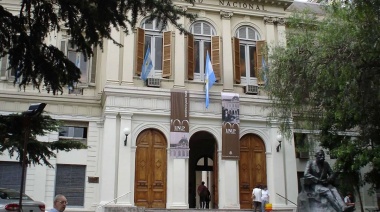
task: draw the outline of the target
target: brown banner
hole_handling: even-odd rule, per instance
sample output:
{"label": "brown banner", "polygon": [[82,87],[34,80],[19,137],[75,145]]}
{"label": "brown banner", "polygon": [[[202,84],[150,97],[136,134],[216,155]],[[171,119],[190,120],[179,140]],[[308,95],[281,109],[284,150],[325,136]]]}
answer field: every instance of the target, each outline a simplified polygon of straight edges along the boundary
{"label": "brown banner", "polygon": [[222,100],[222,156],[223,159],[239,159],[240,155],[240,145],[239,136],[240,130],[239,123],[240,125],[239,114],[239,107],[240,103],[239,98],[239,94],[233,93],[225,93],[221,92]]}
{"label": "brown banner", "polygon": [[189,94],[187,90],[171,89],[171,110],[170,133],[171,138],[170,145],[170,153],[171,157],[176,158],[189,158]]}

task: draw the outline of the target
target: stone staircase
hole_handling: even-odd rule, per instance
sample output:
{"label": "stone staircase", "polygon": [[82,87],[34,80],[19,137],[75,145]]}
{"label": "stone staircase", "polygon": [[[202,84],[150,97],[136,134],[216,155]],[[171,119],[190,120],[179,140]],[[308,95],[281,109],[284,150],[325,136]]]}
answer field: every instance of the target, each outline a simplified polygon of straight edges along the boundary
{"label": "stone staircase", "polygon": [[[136,207],[116,206],[105,206],[104,208],[104,212],[251,212],[254,210],[252,209],[203,209],[160,209],[144,208]],[[274,212],[293,212],[293,210],[271,210]]]}

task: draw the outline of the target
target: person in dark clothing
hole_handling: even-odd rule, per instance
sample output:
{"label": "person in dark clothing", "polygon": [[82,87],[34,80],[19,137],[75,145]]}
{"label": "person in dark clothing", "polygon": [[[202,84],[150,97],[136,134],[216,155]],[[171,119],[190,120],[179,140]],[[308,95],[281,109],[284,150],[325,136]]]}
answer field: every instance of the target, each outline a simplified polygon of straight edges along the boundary
{"label": "person in dark clothing", "polygon": [[203,181],[202,180],[201,185],[198,186],[197,192],[200,198],[200,208],[204,209],[205,207],[206,209],[206,201],[208,188],[205,186],[205,182]]}

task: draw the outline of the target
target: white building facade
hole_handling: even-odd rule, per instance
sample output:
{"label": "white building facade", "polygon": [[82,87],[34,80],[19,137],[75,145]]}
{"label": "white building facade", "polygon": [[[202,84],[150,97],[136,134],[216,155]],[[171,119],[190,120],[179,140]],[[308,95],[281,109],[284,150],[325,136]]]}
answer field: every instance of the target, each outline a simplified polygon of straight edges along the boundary
{"label": "white building facade", "polygon": [[[27,109],[31,103],[42,102],[47,103],[45,110],[51,116],[64,122],[63,130],[40,138],[41,142],[72,138],[78,139],[89,145],[88,149],[57,153],[57,158],[51,159],[54,169],[43,166],[32,166],[27,169],[26,194],[46,203],[47,209],[52,208],[53,198],[57,193],[65,194],[69,202],[67,211],[96,211],[100,205],[141,206],[149,208],[185,209],[198,207],[196,188],[204,180],[210,190],[212,198],[209,208],[232,209],[251,208],[251,192],[255,185],[267,185],[274,209],[294,210],[298,192],[297,172],[303,169],[295,155],[294,141],[281,139],[281,147],[278,151],[278,123],[274,122],[268,126],[269,100],[262,91],[260,45],[266,42],[268,46],[285,43],[285,19],[288,14],[285,10],[293,1],[249,1],[200,0],[193,6],[180,1],[174,1],[177,5],[190,12],[198,14],[197,20],[193,22],[183,18],[178,21],[192,33],[186,36],[170,25],[160,33],[155,22],[150,23],[140,16],[138,26],[129,36],[113,29],[112,36],[124,46],[120,48],[111,41],[105,41],[104,50],[97,49],[94,57],[86,62],[68,45],[70,38],[64,31],[46,38],[48,43],[58,46],[74,61],[79,61],[82,73],[81,84],[67,88],[64,94],[54,96],[44,88],[39,92],[31,87],[23,91],[13,86],[14,73],[7,69],[7,58],[1,58],[0,99],[0,114],[19,113]],[[189,158],[174,158],[170,156],[171,89],[187,90],[189,97]],[[221,91],[239,94],[240,144],[240,159],[223,159],[222,154],[223,143],[222,134],[222,112]],[[0,187],[19,188],[20,167],[15,157],[10,158],[5,151],[0,157]],[[211,54],[213,69],[218,80],[210,90],[210,106],[205,108],[204,68],[207,51]],[[146,84],[140,78],[142,60],[149,45],[154,67]],[[15,13],[19,5],[10,0],[3,0],[0,4]],[[124,133],[125,128],[131,129],[128,138]]]}

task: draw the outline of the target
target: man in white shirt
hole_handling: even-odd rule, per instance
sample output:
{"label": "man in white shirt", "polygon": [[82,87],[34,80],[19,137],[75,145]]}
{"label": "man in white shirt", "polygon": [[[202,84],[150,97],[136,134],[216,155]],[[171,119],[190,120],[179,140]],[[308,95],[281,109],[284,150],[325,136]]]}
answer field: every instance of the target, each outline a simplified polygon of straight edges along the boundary
{"label": "man in white shirt", "polygon": [[269,191],[267,190],[267,186],[263,186],[262,193],[262,195],[261,200],[262,200],[261,204],[261,208],[262,212],[265,212],[265,206],[267,202],[268,204],[269,200]]}
{"label": "man in white shirt", "polygon": [[252,193],[252,197],[253,196],[255,197],[252,199],[254,206],[254,212],[258,209],[259,212],[261,208],[261,203],[262,199],[261,201],[262,193],[261,187],[262,186],[258,185],[253,189]]}

